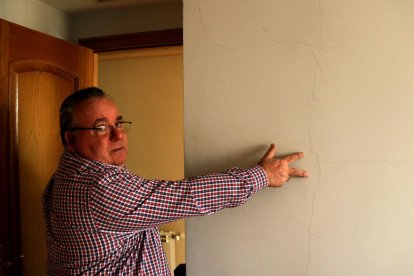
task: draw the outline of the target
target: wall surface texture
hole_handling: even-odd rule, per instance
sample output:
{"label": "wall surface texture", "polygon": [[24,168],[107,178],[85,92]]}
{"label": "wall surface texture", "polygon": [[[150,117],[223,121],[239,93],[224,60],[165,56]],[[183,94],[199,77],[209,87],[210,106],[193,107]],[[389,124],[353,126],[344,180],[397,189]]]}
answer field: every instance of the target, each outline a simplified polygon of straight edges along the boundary
{"label": "wall surface texture", "polygon": [[187,267],[189,275],[337,275],[414,275],[414,210],[412,174],[414,170],[414,76],[414,2],[399,0],[374,1],[370,0],[322,0],[196,1],[184,0],[185,152],[185,168],[187,177],[237,166],[246,167],[256,163],[272,141],[276,143],[282,154],[304,150],[306,158],[294,164],[311,172],[309,180],[293,179],[281,189],[266,188],[256,194],[242,207],[224,210],[212,216],[187,219]]}
{"label": "wall surface texture", "polygon": [[26,27],[38,31],[66,40],[69,40],[69,15],[42,2],[35,0],[0,0],[0,18]]}

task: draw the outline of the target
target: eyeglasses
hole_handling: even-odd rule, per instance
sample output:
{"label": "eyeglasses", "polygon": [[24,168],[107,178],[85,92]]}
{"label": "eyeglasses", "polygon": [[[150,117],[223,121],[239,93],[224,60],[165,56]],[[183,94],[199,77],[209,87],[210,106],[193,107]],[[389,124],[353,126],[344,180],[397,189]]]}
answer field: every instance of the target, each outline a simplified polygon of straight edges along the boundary
{"label": "eyeglasses", "polygon": [[100,124],[94,127],[88,127],[90,128],[82,127],[75,127],[68,130],[69,132],[80,130],[93,130],[96,135],[100,136],[104,136],[114,129],[118,129],[125,133],[126,132],[128,131],[132,122],[128,121],[118,121],[114,124],[116,125]]}

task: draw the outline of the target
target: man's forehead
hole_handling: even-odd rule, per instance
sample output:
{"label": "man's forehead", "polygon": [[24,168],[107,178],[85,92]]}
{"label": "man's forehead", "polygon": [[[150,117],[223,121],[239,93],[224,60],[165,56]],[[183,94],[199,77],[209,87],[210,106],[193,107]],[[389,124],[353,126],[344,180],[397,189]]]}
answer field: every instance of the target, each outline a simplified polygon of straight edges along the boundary
{"label": "man's forehead", "polygon": [[116,104],[112,100],[105,98],[91,98],[81,103],[75,107],[74,113],[74,117],[75,121],[80,122],[94,123],[99,122],[108,122],[116,120],[122,119],[121,115]]}

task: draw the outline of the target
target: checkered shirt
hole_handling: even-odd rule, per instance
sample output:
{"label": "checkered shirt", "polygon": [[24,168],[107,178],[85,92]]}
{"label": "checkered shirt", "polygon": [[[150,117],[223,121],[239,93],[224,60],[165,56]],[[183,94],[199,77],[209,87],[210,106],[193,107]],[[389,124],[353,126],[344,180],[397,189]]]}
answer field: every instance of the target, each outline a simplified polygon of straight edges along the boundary
{"label": "checkered shirt", "polygon": [[225,172],[196,177],[180,181],[150,180],[142,178],[124,168],[84,159],[77,155],[65,151],[61,156],[58,169],[46,187],[43,197],[43,206],[46,224],[46,239],[48,255],[48,275],[171,275],[163,250],[157,225],[186,217],[211,214],[221,209],[241,205],[255,192],[267,185],[267,177],[260,165],[247,169],[234,168]]}

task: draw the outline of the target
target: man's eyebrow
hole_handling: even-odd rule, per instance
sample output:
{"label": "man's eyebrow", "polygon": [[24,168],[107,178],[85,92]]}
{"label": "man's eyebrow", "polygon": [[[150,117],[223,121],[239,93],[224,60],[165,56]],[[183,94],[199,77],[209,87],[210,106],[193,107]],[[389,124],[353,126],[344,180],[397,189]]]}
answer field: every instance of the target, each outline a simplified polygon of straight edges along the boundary
{"label": "man's eyebrow", "polygon": [[108,122],[107,118],[99,118],[95,120],[94,123],[94,124],[103,123],[101,122],[106,122],[107,123]]}
{"label": "man's eyebrow", "polygon": [[[103,122],[107,123],[110,121],[106,118],[99,118],[95,120],[94,123],[95,124],[101,123]],[[122,121],[123,119],[123,117],[122,116],[118,116],[115,121]]]}

